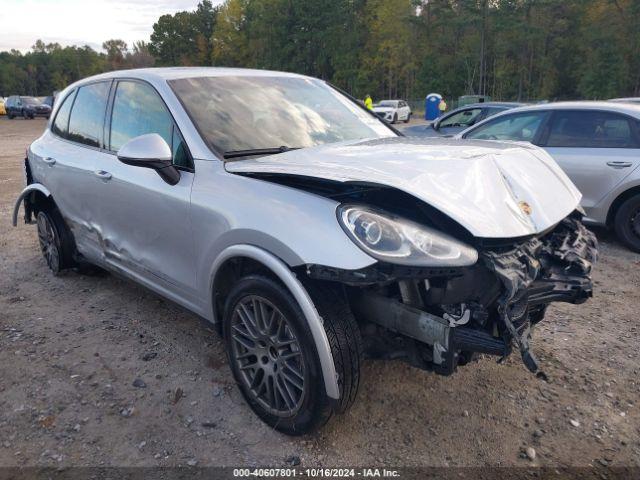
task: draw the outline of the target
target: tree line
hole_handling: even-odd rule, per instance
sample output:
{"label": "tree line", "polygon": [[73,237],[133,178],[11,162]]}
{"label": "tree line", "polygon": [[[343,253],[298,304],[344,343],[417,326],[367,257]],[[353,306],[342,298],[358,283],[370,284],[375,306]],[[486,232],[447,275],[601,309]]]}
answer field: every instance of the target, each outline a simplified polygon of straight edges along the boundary
{"label": "tree line", "polygon": [[106,40],[100,53],[89,47],[63,47],[38,41],[28,53],[0,52],[0,96],[16,93],[46,95],[80,78],[108,70],[148,66],[203,65],[258,68],[291,71],[323,78],[359,97],[370,94],[375,98],[422,98],[433,90],[451,98],[466,94],[486,94],[495,99],[517,100],[586,98],[590,99],[640,95],[640,0],[227,0],[215,6],[208,0],[202,0],[195,10],[160,16],[149,39],[129,46],[121,40]]}

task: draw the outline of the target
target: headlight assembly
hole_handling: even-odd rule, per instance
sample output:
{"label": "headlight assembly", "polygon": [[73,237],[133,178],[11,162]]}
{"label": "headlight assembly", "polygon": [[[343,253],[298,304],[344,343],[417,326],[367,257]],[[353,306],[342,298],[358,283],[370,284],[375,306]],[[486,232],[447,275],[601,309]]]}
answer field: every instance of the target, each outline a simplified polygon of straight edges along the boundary
{"label": "headlight assembly", "polygon": [[416,266],[439,267],[467,266],[475,264],[479,256],[476,250],[445,234],[400,217],[368,207],[355,205],[341,205],[338,209],[338,219],[348,235],[360,248],[373,257],[383,261],[396,264]]}

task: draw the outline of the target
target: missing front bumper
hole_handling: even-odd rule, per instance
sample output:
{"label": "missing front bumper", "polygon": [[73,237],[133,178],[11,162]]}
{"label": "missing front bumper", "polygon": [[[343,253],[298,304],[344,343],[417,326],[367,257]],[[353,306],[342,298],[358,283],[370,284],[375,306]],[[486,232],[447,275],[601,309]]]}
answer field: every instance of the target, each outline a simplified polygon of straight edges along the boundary
{"label": "missing front bumper", "polygon": [[530,314],[532,307],[544,306],[555,301],[574,303],[582,303],[592,296],[592,282],[590,276],[593,264],[597,261],[598,247],[595,235],[584,227],[580,220],[574,217],[566,217],[551,233],[540,239],[534,238],[509,250],[501,252],[486,251],[481,254],[485,265],[497,275],[504,287],[504,292],[498,301],[497,309],[501,320],[508,332],[507,338],[516,344],[521,354],[525,366],[534,373],[538,371],[539,364],[530,347],[531,335],[531,321]]}
{"label": "missing front bumper", "polygon": [[[592,295],[591,268],[597,257],[597,243],[595,237],[576,219],[568,218],[549,234],[506,248],[482,251],[482,265],[466,273],[448,277],[437,286],[437,277],[429,281],[413,279],[398,282],[400,295],[393,296],[393,288],[389,289],[371,287],[354,289],[352,307],[357,318],[384,327],[376,332],[378,346],[387,347],[390,354],[386,358],[399,358],[398,351],[403,349],[411,364],[443,374],[451,374],[459,363],[465,363],[475,352],[505,357],[510,354],[513,346],[517,347],[527,368],[534,373],[539,369],[538,362],[531,350],[531,325],[543,319],[547,304],[554,302],[582,303]],[[454,297],[458,303],[456,313],[451,310]],[[404,287],[413,286],[413,295],[408,295]]]}

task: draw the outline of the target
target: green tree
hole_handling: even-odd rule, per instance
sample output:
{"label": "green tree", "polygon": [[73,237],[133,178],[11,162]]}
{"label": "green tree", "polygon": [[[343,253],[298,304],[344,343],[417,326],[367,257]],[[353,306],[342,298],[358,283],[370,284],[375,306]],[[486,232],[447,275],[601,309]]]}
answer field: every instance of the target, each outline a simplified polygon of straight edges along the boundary
{"label": "green tree", "polygon": [[202,0],[194,12],[184,11],[178,12],[172,15],[162,15],[153,26],[153,32],[150,37],[149,50],[155,57],[158,65],[205,65],[210,64],[212,46],[211,42],[216,14],[216,10],[210,0]]}

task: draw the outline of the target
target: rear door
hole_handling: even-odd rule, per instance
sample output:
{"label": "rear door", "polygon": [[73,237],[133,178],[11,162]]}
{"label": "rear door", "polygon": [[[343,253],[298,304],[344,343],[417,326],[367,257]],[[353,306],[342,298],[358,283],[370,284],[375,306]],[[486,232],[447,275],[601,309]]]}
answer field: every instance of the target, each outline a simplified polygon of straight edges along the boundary
{"label": "rear door", "polygon": [[399,101],[400,110],[399,119],[402,120],[406,120],[409,118],[410,112],[410,108],[406,102],[404,101]]}
{"label": "rear door", "polygon": [[554,112],[540,145],[547,150],[571,179],[583,195],[582,206],[588,210],[596,205],[640,164],[640,140],[638,123],[636,119],[618,113],[599,110],[560,110]]}
{"label": "rear door", "polygon": [[94,200],[93,180],[96,162],[106,155],[104,148],[104,122],[111,81],[101,81],[85,85],[72,92],[63,100],[49,131],[32,148],[30,162],[35,179],[42,182],[50,191],[56,203],[72,232],[79,252],[91,260],[99,263],[101,238],[99,226],[99,219],[95,214],[92,204]]}
{"label": "rear door", "polygon": [[[186,145],[168,109],[155,89],[145,82],[134,80],[119,80],[115,86],[108,122],[107,147],[110,153],[96,166],[102,176],[95,178],[95,194],[99,201],[96,213],[101,219],[101,227],[105,240],[103,244],[105,258],[110,265],[168,291],[172,294],[178,293],[181,298],[189,298],[195,290],[195,266],[189,208],[191,189],[194,176],[193,163]],[[158,133],[173,149],[175,166],[180,170],[180,181],[175,185],[169,185],[152,169],[133,166],[120,162],[116,156],[118,149],[131,139],[147,133]]]}

